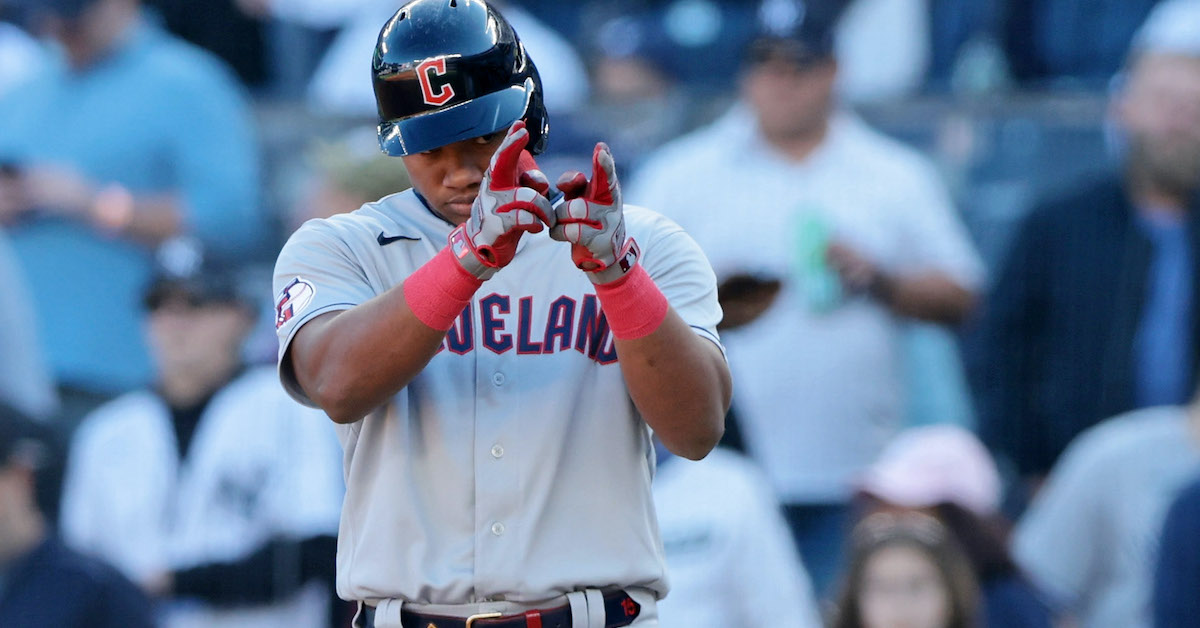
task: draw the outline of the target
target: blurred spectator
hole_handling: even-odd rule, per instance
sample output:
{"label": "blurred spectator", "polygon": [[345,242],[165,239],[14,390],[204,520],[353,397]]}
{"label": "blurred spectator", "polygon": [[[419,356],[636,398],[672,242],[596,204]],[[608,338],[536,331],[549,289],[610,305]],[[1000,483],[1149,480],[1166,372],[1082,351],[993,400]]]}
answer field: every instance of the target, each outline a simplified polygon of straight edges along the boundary
{"label": "blurred spectator", "polygon": [[879,459],[864,475],[860,487],[867,512],[901,509],[920,510],[938,519],[953,535],[968,557],[981,590],[980,625],[1009,628],[1051,628],[1050,612],[1040,595],[1018,570],[1008,552],[1007,526],[998,514],[1001,489],[999,472],[983,444],[970,432],[958,426],[940,425],[914,428],[901,433],[882,452]]}
{"label": "blurred spectator", "polygon": [[357,210],[363,205],[409,188],[411,184],[408,174],[401,160],[390,158],[380,151],[376,131],[372,128],[360,128],[347,133],[333,142],[318,141],[309,152],[311,175],[301,196],[289,217],[289,232],[309,220]]}
{"label": "blurred spectator", "polygon": [[670,594],[657,605],[661,625],[695,628],[759,628],[772,625],[787,617],[786,625],[798,628],[820,628],[823,624],[808,578],[775,498],[762,474],[741,455],[718,447],[700,462],[679,461],[656,440],[655,449],[659,461],[653,483],[654,500],[667,561],[671,586]]}
{"label": "blurred spectator", "polygon": [[[340,30],[367,5],[376,0],[233,0],[245,15],[263,21],[266,57],[264,67],[271,80],[270,96],[288,101],[301,101],[312,76],[321,59]],[[197,5],[186,0],[178,0],[186,4]],[[397,0],[396,5],[401,4],[403,0]]]}
{"label": "blurred spectator", "polygon": [[64,546],[53,533],[53,524],[45,514],[37,495],[46,493],[42,484],[48,479],[43,472],[51,463],[46,431],[11,408],[0,403],[0,625],[12,628],[43,626],[59,628],[148,628],[154,624],[151,604],[142,592],[110,566],[83,556]]}
{"label": "blurred spectator", "polygon": [[212,52],[230,66],[246,86],[263,87],[268,81],[267,54],[264,24],[261,17],[242,10],[241,5],[248,0],[206,0],[202,3],[191,0],[146,0],[146,5],[158,10],[167,29],[185,40]]}
{"label": "blurred spectator", "polygon": [[[308,102],[315,111],[340,115],[374,117],[377,111],[371,83],[362,79],[368,69],[362,60],[371,58],[379,33],[379,26],[392,16],[401,2],[394,0],[369,0],[337,37],[321,62],[308,87]],[[496,5],[517,32],[538,69],[545,89],[545,103],[551,115],[564,113],[582,105],[587,97],[588,88],[586,68],[572,44],[557,33],[544,25],[535,17],[513,4],[492,1],[488,4]]]}
{"label": "blurred spectator", "polygon": [[373,0],[234,0],[235,4],[247,15],[272,17],[317,29],[339,29]]}
{"label": "blurred spectator", "polygon": [[703,248],[717,272],[725,318],[722,324],[731,367],[738,382],[737,409],[749,452],[760,461],[784,506],[818,594],[823,594],[839,566],[854,479],[903,424],[905,407],[898,344],[905,318],[954,323],[966,315],[981,277],[981,265],[932,166],[915,152],[874,132],[856,117],[834,105],[833,86],[836,74],[831,27],[840,7],[810,2],[791,24],[774,20],[749,50],[740,85],[742,101],[716,123],[670,144],[652,157],[630,186],[627,201],[656,209],[678,221]]}
{"label": "blurred spectator", "polygon": [[[603,24],[599,30],[628,25],[632,17],[639,23],[637,28],[653,34],[654,60],[674,80],[680,82],[688,92],[705,99],[691,106],[704,108],[708,99],[720,103],[732,86],[729,78],[737,74],[739,58],[729,52],[742,49],[755,34],[759,23],[787,23],[810,11],[825,12],[828,0],[766,0],[758,3],[739,0],[675,0],[651,2],[632,1],[624,2],[592,3],[581,12],[585,24]],[[919,87],[924,79],[930,61],[930,0],[838,0],[846,8],[837,25],[834,38],[839,64],[838,93],[850,102],[874,102],[903,97]]]}
{"label": "blurred spectator", "polygon": [[36,41],[24,31],[11,22],[13,18],[5,0],[0,0],[0,98],[20,83],[35,75],[42,67],[44,52]]}
{"label": "blurred spectator", "polygon": [[247,258],[263,240],[264,222],[257,205],[258,165],[250,113],[232,75],[213,57],[164,33],[144,19],[137,0],[19,0],[28,3],[30,18],[61,45],[60,55],[24,87],[0,100],[0,159],[14,176],[0,178],[0,224],[7,227],[30,286],[48,361],[59,382],[68,424],[111,395],[148,383],[151,369],[139,323],[139,300],[150,273],[153,246],[179,233],[193,233],[224,256]]}
{"label": "blurred spectator", "polygon": [[987,444],[1014,463],[1017,470],[1033,487],[1075,435],[1104,417],[1138,407],[1184,403],[1191,393],[1197,371],[1200,317],[1196,308],[1200,278],[1198,201],[1200,186],[1200,2],[1185,0],[1161,5],[1138,38],[1129,62],[1128,82],[1113,103],[1113,110],[1127,145],[1122,172],[1104,175],[1063,197],[1038,205],[1020,226],[990,294],[979,330],[981,350],[979,368],[981,430]]}
{"label": "blurred spectator", "polygon": [[181,251],[177,259],[165,258],[164,271],[145,294],[149,335],[160,370],[156,386],[122,395],[85,418],[72,445],[63,500],[62,528],[67,541],[77,548],[108,559],[147,590],[163,598],[166,627],[314,627],[330,625],[336,530],[343,491],[336,437],[327,417],[292,402],[280,387],[273,368],[244,369],[238,350],[253,321],[248,298],[240,293],[230,269],[213,264],[201,264]]}
{"label": "blurred spectator", "polygon": [[981,625],[976,621],[977,587],[966,556],[946,529],[933,518],[914,512],[904,513],[878,513],[867,518],[856,527],[852,535],[853,545],[848,574],[833,624],[834,628],[973,628]]}
{"label": "blurred spectator", "polygon": [[1003,0],[929,0],[930,52],[927,85],[941,91],[953,87],[956,91],[979,92],[995,88],[1009,79],[1009,71],[999,39],[999,11]]}
{"label": "blurred spectator", "polygon": [[667,61],[671,54],[669,38],[651,12],[640,12],[621,15],[603,22],[595,33],[595,41],[588,49],[587,59],[591,77],[593,99],[585,114],[573,121],[593,136],[579,141],[575,151],[588,156],[597,138],[607,142],[615,154],[621,155],[621,167],[627,171],[635,171],[643,158],[666,142],[695,127],[694,116],[699,108],[689,98]]}
{"label": "blurred spectator", "polygon": [[1120,68],[1135,32],[1158,0],[1004,0],[999,2],[1002,40],[1014,78],[1023,86],[1038,88],[1064,88],[1103,89],[1111,78]]}
{"label": "blurred spectator", "polygon": [[37,342],[38,332],[28,291],[5,232],[0,228],[0,294],[4,295],[0,302],[0,360],[0,401],[36,418],[47,418],[56,410],[57,400],[52,380]]}
{"label": "blurred spectator", "polygon": [[1196,478],[1177,495],[1166,516],[1159,545],[1153,592],[1154,628],[1200,628],[1200,478]]}
{"label": "blurred spectator", "polygon": [[933,86],[971,92],[1003,86],[1011,81],[1028,90],[1072,90],[1103,91],[1121,67],[1133,36],[1139,26],[1159,0],[929,0],[932,34],[930,81]]}
{"label": "blurred spectator", "polygon": [[[700,101],[680,110],[685,120],[689,109],[700,109],[709,121],[716,111],[704,111],[710,100],[723,105],[740,60],[729,52],[742,49],[754,35],[759,23],[790,22],[810,9],[823,12],[829,0],[770,0],[749,3],[740,0],[674,0],[662,2],[629,2],[595,3],[581,11],[581,21],[602,26],[593,29],[604,53],[643,47],[645,59],[652,59],[655,68]],[[838,92],[850,102],[873,102],[904,96],[922,85],[930,54],[929,0],[839,0],[846,8],[838,22],[834,39],[839,63]]]}
{"label": "blurred spectator", "polygon": [[1013,540],[1014,558],[1038,586],[1049,595],[1052,606],[1066,615],[1076,617],[1084,628],[1148,628],[1151,624],[1151,581],[1157,541],[1168,506],[1180,488],[1200,470],[1200,400],[1189,406],[1165,406],[1134,411],[1108,420],[1084,432],[1072,442],[1019,523]]}

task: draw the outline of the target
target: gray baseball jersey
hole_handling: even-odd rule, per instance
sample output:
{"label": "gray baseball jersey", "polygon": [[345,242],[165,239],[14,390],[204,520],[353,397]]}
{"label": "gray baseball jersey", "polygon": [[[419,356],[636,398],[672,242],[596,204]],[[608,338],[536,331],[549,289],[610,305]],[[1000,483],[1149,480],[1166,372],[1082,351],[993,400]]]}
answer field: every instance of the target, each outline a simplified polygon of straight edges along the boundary
{"label": "gray baseball jersey", "polygon": [[[338,592],[344,598],[370,601],[396,598],[419,603],[454,604],[493,600],[540,601],[583,587],[642,587],[661,597],[667,589],[665,565],[650,489],[654,458],[648,430],[628,396],[611,337],[591,283],[571,262],[570,247],[541,233],[522,237],[515,259],[477,291],[427,367],[383,407],[355,423],[340,426],[347,491],[339,531]],[[298,385],[286,352],[299,327],[320,314],[354,307],[399,284],[443,248],[452,226],[433,214],[412,190],[367,205],[355,212],[304,224],[285,245],[275,268],[281,380],[299,401],[312,404]],[[715,327],[721,317],[712,270],[696,244],[673,222],[644,208],[625,206],[626,228],[643,249],[642,263],[678,314],[701,335],[719,345]]]}

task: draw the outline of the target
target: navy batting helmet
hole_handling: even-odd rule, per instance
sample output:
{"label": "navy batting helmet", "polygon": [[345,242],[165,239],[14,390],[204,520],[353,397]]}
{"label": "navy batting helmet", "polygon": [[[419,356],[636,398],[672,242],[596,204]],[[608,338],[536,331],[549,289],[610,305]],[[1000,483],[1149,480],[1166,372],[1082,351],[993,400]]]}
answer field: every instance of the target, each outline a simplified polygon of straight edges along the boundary
{"label": "navy batting helmet", "polygon": [[539,74],[512,27],[498,12],[480,0],[415,0],[402,6],[381,30],[373,58],[373,83],[380,120],[378,135],[382,151],[393,156],[409,155],[506,129],[516,120],[525,119],[530,136],[528,150],[535,155],[544,149],[549,128]]}

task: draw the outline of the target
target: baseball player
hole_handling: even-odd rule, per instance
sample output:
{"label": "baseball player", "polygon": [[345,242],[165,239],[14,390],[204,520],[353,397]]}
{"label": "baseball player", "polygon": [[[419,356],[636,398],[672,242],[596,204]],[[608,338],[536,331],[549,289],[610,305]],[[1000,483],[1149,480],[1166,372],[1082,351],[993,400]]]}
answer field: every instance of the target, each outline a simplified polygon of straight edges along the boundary
{"label": "baseball player", "polygon": [[281,382],[300,401],[323,408],[338,425],[344,449],[347,490],[339,533],[337,587],[342,598],[361,601],[358,625],[425,628],[658,626],[655,603],[668,588],[650,488],[654,458],[648,425],[673,452],[698,460],[718,442],[732,386],[715,329],[720,316],[712,270],[693,241],[677,225],[645,209],[623,205],[612,156],[603,144],[596,146],[591,176],[569,171],[558,180],[564,201],[552,207],[547,180],[531,160],[545,145],[548,128],[539,75],[511,27],[500,14],[478,0],[417,0],[404,6],[382,27],[373,62],[381,147],[404,160],[415,188],[366,205],[355,212],[307,222],[284,245],[275,272]]}

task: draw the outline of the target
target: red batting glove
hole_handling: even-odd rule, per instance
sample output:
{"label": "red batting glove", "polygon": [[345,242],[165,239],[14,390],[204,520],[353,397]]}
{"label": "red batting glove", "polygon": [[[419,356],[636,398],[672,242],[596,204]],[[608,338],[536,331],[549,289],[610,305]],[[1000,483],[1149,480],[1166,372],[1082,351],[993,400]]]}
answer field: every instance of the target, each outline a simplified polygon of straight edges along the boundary
{"label": "red batting glove", "polygon": [[593,172],[590,182],[583,173],[575,171],[566,172],[558,179],[557,186],[567,200],[555,209],[557,224],[553,225],[550,232],[552,238],[572,244],[572,259],[578,268],[586,272],[594,284],[605,284],[623,277],[637,262],[638,250],[632,238],[626,238],[621,193],[613,159],[608,146],[602,142],[596,145],[593,155]]}
{"label": "red batting glove", "polygon": [[524,171],[519,167],[529,137],[523,120],[513,124],[501,145],[493,156],[489,167],[484,176],[469,219],[452,231],[448,239],[452,253],[457,261],[469,272],[480,279],[487,279],[513,259],[520,237],[527,232],[536,233],[555,223],[554,211],[544,193],[549,187],[546,178],[535,167]]}

